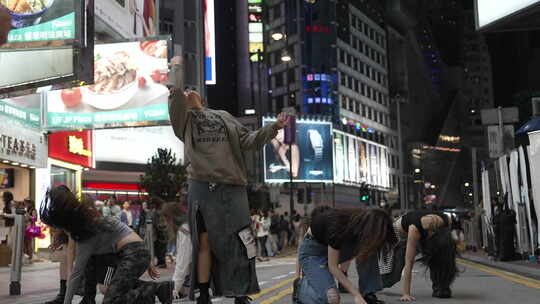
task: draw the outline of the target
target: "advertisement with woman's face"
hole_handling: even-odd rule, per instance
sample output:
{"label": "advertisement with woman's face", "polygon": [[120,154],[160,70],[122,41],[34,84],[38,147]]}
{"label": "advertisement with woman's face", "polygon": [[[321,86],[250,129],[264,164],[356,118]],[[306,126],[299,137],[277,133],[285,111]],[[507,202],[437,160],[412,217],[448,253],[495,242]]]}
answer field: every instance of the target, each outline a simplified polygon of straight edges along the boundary
{"label": "advertisement with woman's face", "polygon": [[[292,168],[292,176],[295,182],[323,182],[332,181],[333,177],[333,156],[332,133],[332,126],[330,122],[297,120],[296,125],[296,144],[288,145],[284,143],[283,130],[270,143],[266,145],[264,150],[265,162],[265,182],[286,182],[290,180],[290,173]],[[263,119],[263,125],[274,122],[276,119]]]}

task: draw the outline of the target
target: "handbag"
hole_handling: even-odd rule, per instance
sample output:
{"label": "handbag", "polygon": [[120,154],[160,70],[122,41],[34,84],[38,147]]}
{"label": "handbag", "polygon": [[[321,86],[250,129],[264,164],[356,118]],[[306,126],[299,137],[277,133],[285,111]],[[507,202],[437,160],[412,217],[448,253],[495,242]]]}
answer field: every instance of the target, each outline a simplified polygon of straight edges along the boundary
{"label": "handbag", "polygon": [[40,237],[42,233],[41,228],[41,227],[36,225],[35,222],[34,218],[32,218],[32,221],[29,227],[26,228],[25,234],[25,238],[28,239],[36,238]]}
{"label": "handbag", "polygon": [[56,250],[50,252],[50,254],[49,258],[51,262],[61,263],[65,261],[67,257],[67,251],[66,246],[62,246]]}

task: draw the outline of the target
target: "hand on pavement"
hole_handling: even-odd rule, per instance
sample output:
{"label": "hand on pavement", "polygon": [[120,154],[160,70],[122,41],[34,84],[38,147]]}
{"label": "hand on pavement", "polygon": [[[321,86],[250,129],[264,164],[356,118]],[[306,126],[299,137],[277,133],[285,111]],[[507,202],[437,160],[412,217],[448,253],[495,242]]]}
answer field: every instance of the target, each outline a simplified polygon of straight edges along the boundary
{"label": "hand on pavement", "polygon": [[401,302],[412,302],[416,301],[416,298],[410,295],[403,295],[400,299]]}
{"label": "hand on pavement", "polygon": [[354,299],[354,303],[357,304],[367,304],[367,302],[362,298],[364,297],[359,296],[355,296]]}

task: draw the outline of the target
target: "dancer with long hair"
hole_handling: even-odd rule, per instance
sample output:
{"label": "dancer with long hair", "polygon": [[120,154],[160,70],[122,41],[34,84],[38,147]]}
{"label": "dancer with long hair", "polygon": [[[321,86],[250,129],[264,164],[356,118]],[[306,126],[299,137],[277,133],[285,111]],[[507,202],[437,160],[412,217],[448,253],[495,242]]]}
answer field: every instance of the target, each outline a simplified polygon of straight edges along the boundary
{"label": "dancer with long hair", "polygon": [[71,304],[76,289],[81,283],[86,266],[90,258],[94,255],[100,255],[113,253],[117,254],[119,262],[103,300],[103,304],[122,303],[146,303],[148,299],[158,297],[161,303],[172,304],[173,283],[169,281],[159,283],[139,280],[140,276],[147,270],[151,278],[156,279],[160,274],[150,266],[150,255],[141,238],[118,219],[111,217],[105,218],[101,216],[97,210],[88,204],[83,204],[66,186],[60,186],[48,191],[40,210],[41,220],[46,224],[55,228],[64,230],[76,243],[76,249],[75,262],[72,273],[68,281],[64,304]]}
{"label": "dancer with long hair", "polygon": [[392,221],[389,215],[382,209],[351,209],[343,210],[324,207],[319,207],[314,210],[311,217],[311,223],[304,239],[299,249],[298,258],[297,276],[302,278],[296,284],[295,299],[297,303],[308,304],[340,304],[339,292],[335,282],[336,279],[349,293],[353,295],[355,304],[363,304],[367,303],[359,292],[341,270],[339,264],[351,260],[356,257],[362,260],[366,260],[383,248],[388,248],[397,241],[392,228]]}
{"label": "dancer with long hair", "polygon": [[394,233],[399,239],[398,245],[394,249],[390,265],[385,264],[388,271],[381,269],[382,276],[377,272],[368,274],[366,269],[359,269],[359,277],[368,278],[373,281],[378,281],[382,279],[383,285],[387,289],[401,280],[403,285],[401,301],[406,302],[417,301],[413,295],[411,285],[413,268],[416,261],[416,256],[419,251],[422,256],[419,260],[429,270],[433,291],[432,297],[443,298],[450,298],[452,294],[450,287],[459,273],[456,263],[456,242],[452,237],[450,228],[453,220],[444,213],[427,210],[418,210],[409,212],[394,222]]}

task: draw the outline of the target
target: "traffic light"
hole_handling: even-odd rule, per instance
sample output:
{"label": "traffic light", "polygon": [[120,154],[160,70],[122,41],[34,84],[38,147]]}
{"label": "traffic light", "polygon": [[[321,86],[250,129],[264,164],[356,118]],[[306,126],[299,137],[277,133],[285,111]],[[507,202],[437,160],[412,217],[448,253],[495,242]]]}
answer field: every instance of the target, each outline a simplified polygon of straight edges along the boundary
{"label": "traffic light", "polygon": [[298,204],[304,204],[304,189],[298,189],[297,192],[297,198]]}
{"label": "traffic light", "polygon": [[369,188],[366,184],[362,184],[361,188],[360,189],[360,200],[364,202],[369,201],[370,199],[370,193]]}

